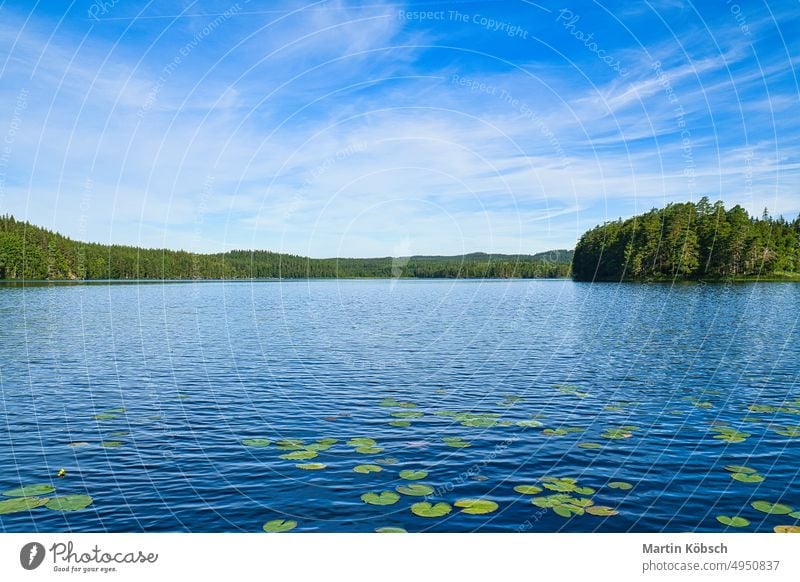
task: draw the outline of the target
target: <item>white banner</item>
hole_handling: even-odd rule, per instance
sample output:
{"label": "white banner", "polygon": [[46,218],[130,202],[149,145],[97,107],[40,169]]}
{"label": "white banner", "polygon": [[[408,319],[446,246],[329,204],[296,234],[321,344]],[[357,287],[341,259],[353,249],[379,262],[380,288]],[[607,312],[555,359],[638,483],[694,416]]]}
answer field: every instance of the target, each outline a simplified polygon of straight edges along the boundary
{"label": "white banner", "polygon": [[457,580],[462,581],[568,579],[655,580],[733,580],[796,579],[800,576],[800,536],[773,534],[498,534],[285,534],[0,534],[0,580],[175,580],[341,580],[362,581]]}

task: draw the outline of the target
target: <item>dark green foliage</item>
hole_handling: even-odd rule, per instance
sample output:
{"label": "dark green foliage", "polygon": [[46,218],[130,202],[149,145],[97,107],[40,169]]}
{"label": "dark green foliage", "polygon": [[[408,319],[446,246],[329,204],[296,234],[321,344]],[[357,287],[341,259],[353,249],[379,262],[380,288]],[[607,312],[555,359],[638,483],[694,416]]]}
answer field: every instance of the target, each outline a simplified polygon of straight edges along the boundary
{"label": "dark green foliage", "polygon": [[421,278],[515,278],[568,277],[572,251],[552,251],[535,255],[493,255],[478,253],[455,257],[419,256],[403,258],[341,259],[315,259],[266,251],[236,251],[214,254],[200,254],[162,249],[143,249],[127,246],[81,243],[8,216],[0,216],[0,279],[53,280],[152,279],[344,278],[410,277]]}
{"label": "dark green foliage", "polygon": [[727,210],[721,201],[712,205],[705,196],[697,203],[671,204],[662,209],[654,209],[642,215],[601,225],[585,233],[576,246],[573,261],[573,276],[578,280],[734,279],[752,277],[768,277],[783,274],[788,275],[800,273],[800,217],[791,223],[782,218],[772,219],[765,210],[762,218],[753,218],[739,205]]}

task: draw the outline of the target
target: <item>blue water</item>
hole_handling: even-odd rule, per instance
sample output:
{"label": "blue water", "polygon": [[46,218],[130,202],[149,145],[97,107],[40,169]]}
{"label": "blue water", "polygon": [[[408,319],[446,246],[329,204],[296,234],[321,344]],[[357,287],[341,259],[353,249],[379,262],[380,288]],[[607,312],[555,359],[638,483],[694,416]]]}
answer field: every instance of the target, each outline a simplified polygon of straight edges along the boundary
{"label": "blue water", "polygon": [[[0,287],[0,491],[43,482],[57,487],[54,495],[89,494],[94,503],[81,511],[59,512],[44,507],[0,516],[0,531],[131,531],[259,532],[267,520],[296,520],[296,531],[358,532],[392,525],[411,531],[724,531],[717,515],[741,515],[752,523],[740,531],[765,531],[800,521],[786,515],[767,515],[750,507],[753,500],[779,501],[800,510],[800,438],[776,432],[800,425],[800,284],[697,285],[579,284],[568,281],[364,281],[187,283]],[[405,468],[429,471],[420,482],[435,488],[431,503],[483,497],[499,504],[496,512],[470,516],[457,507],[439,518],[418,517],[409,508],[426,498],[402,496],[394,505],[376,506],[361,502],[363,492],[394,491]],[[543,485],[545,476],[573,478],[595,493],[582,496],[619,512],[613,516],[579,515],[566,519],[513,490],[519,484]],[[339,440],[312,460],[285,460],[275,441],[301,438],[306,445],[325,437]],[[747,465],[765,478],[757,484],[735,481],[725,465]],[[373,438],[382,452],[361,454],[345,441],[355,437]],[[740,443],[715,439],[721,426],[749,434]],[[463,426],[463,412],[485,415],[478,426]],[[362,475],[352,469],[362,463],[381,465],[381,471]],[[269,438],[268,448],[246,447],[242,439]],[[460,436],[470,447],[453,449],[441,439]],[[93,415],[124,407],[115,418],[97,420]],[[301,470],[296,463],[325,463],[323,470]],[[417,419],[390,416],[406,410],[425,414]],[[608,487],[614,480],[632,484],[630,491]],[[407,408],[379,405],[386,398],[407,404]],[[517,421],[541,421],[541,427],[517,426]],[[626,438],[603,438],[610,427]],[[581,442],[599,443],[600,449],[578,448]],[[545,429],[571,429],[567,434],[546,434]],[[118,447],[99,446],[104,440],[122,442]],[[767,412],[748,411],[750,405],[766,406]]]}

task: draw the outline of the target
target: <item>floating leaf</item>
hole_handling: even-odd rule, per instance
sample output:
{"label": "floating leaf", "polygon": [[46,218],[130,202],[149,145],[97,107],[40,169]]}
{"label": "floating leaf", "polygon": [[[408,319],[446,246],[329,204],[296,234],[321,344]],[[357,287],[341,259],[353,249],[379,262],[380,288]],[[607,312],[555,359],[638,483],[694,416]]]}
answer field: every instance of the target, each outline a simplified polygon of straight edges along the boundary
{"label": "floating leaf", "polygon": [[534,495],[539,493],[543,491],[543,488],[533,485],[518,485],[514,487],[514,491],[521,494],[526,495]]}
{"label": "floating leaf", "polygon": [[726,516],[722,515],[716,517],[717,521],[724,525],[731,527],[745,527],[751,524],[750,523],[749,520],[739,516]]}
{"label": "floating leaf", "polygon": [[462,508],[462,513],[474,515],[479,515],[491,513],[498,509],[498,505],[496,502],[484,499],[460,499],[453,504],[457,507]]}
{"label": "floating leaf", "polygon": [[423,470],[402,470],[399,474],[399,478],[407,480],[418,480],[423,479],[428,476],[428,472]]}
{"label": "floating leaf", "polygon": [[555,513],[560,516],[565,518],[569,518],[575,515],[584,515],[584,509],[570,504],[560,504],[552,508]]}
{"label": "floating leaf", "polygon": [[578,447],[584,449],[598,449],[602,448],[602,445],[598,443],[590,442],[582,442],[577,444]]}
{"label": "floating leaf", "polygon": [[543,426],[542,422],[535,420],[520,420],[515,423],[517,426],[525,428],[535,428]]}
{"label": "floating leaf", "polygon": [[100,443],[100,446],[104,447],[111,448],[121,447],[124,443],[121,441],[104,441]]}
{"label": "floating leaf", "polygon": [[254,439],[245,439],[240,442],[245,446],[252,447],[266,447],[270,445],[271,441],[261,438],[256,438]]}
{"label": "floating leaf", "polygon": [[48,484],[37,484],[24,486],[19,488],[3,492],[2,495],[9,497],[34,497],[44,495],[46,495],[55,491],[54,487]]}
{"label": "floating leaf", "polygon": [[592,495],[596,493],[595,489],[588,487],[576,487],[574,490],[575,493],[582,495]]}
{"label": "floating leaf", "polygon": [[412,505],[411,510],[414,514],[421,517],[430,518],[441,517],[450,513],[452,509],[449,504],[442,502],[436,503],[435,505],[428,502],[420,502]]}
{"label": "floating leaf", "polygon": [[470,442],[465,441],[459,437],[445,437],[441,440],[448,446],[455,448],[466,448],[471,446]]}
{"label": "floating leaf", "polygon": [[615,489],[625,490],[629,490],[633,488],[633,485],[629,483],[620,481],[616,481],[608,483],[608,487]]}
{"label": "floating leaf", "polygon": [[784,515],[792,513],[793,509],[787,505],[779,503],[772,503],[767,501],[759,500],[751,503],[751,506],[758,511],[769,514]]}
{"label": "floating leaf", "polygon": [[382,467],[377,465],[367,464],[362,464],[364,465],[359,465],[353,468],[353,472],[354,471],[358,473],[366,474],[374,472],[378,472],[382,471]]}
{"label": "floating leaf", "polygon": [[82,441],[73,441],[75,442],[71,442],[66,446],[73,447],[77,447],[88,446],[89,444],[88,442]]}
{"label": "floating leaf", "polygon": [[384,527],[380,527],[375,529],[375,533],[408,533],[407,530],[400,527],[386,526]]}
{"label": "floating leaf", "polygon": [[390,491],[386,491],[379,493],[374,493],[372,492],[361,495],[361,500],[368,504],[382,506],[395,504],[399,501],[400,497],[398,494]]}
{"label": "floating leaf", "polygon": [[110,432],[108,436],[116,438],[128,436],[131,433],[128,431],[113,431],[115,432]]}
{"label": "floating leaf", "polygon": [[800,533],[800,526],[796,525],[782,525],[774,527],[773,531],[777,533]]}
{"label": "floating leaf", "polygon": [[288,460],[309,460],[314,458],[318,456],[318,452],[311,450],[298,450],[286,454],[280,455],[280,458]]}
{"label": "floating leaf", "polygon": [[297,526],[297,522],[293,520],[276,519],[266,522],[263,526],[263,531],[270,533],[280,533],[289,531],[293,529]]}
{"label": "floating leaf", "polygon": [[608,429],[600,435],[603,438],[614,440],[632,438],[633,434],[630,430],[626,430],[621,428],[614,429]]}
{"label": "floating leaf", "polygon": [[370,446],[366,446],[362,447],[355,448],[355,452],[362,454],[377,454],[383,452],[384,449],[380,447]]}
{"label": "floating leaf", "polygon": [[422,484],[415,483],[413,484],[396,486],[396,490],[400,493],[409,496],[421,496],[423,497],[431,494],[434,492],[434,488],[430,486]]}
{"label": "floating leaf", "polygon": [[296,464],[295,466],[300,469],[305,470],[320,470],[325,469],[328,465],[318,462],[310,463]]}
{"label": "floating leaf", "polygon": [[379,464],[389,464],[389,465],[398,463],[397,459],[393,457],[387,457],[383,458],[375,459],[375,462]]}
{"label": "floating leaf", "polygon": [[590,506],[585,509],[586,513],[596,516],[600,516],[604,517],[618,515],[619,512],[615,509],[605,506]]}
{"label": "floating leaf", "polygon": [[731,478],[738,481],[746,483],[755,483],[764,481],[764,477],[758,474],[732,473]]}
{"label": "floating leaf", "polygon": [[65,496],[55,497],[48,500],[45,506],[49,509],[59,511],[76,511],[84,509],[93,503],[93,498],[87,495],[67,495]]}
{"label": "floating leaf", "polygon": [[795,519],[800,519],[800,511],[794,511],[796,512],[788,513],[789,517],[791,517]]}
{"label": "floating leaf", "polygon": [[377,443],[374,439],[363,437],[356,437],[358,438],[353,438],[347,441],[347,444],[354,447],[372,447],[377,445]]}
{"label": "floating leaf", "polygon": [[569,434],[569,431],[565,429],[560,428],[558,429],[543,429],[542,433],[549,436],[563,436]]}
{"label": "floating leaf", "polygon": [[93,419],[98,420],[112,420],[118,418],[119,415],[114,413],[100,413],[93,416]]}
{"label": "floating leaf", "polygon": [[404,421],[396,420],[395,421],[391,421],[388,423],[390,426],[397,427],[403,427],[403,428],[412,426],[410,425],[412,424],[408,421]]}
{"label": "floating leaf", "polygon": [[391,413],[391,417],[402,418],[419,418],[424,416],[424,412],[414,411],[399,411]]}
{"label": "floating leaf", "polygon": [[28,497],[16,497],[18,498],[9,499],[0,501],[0,515],[22,512],[31,510],[43,506],[48,502],[48,498]]}
{"label": "floating leaf", "polygon": [[276,447],[283,450],[297,450],[302,449],[304,445],[302,440],[296,439],[284,439],[276,442]]}
{"label": "floating leaf", "polygon": [[744,466],[732,465],[728,465],[724,467],[724,470],[734,473],[754,474],[758,472],[756,470],[749,467]]}

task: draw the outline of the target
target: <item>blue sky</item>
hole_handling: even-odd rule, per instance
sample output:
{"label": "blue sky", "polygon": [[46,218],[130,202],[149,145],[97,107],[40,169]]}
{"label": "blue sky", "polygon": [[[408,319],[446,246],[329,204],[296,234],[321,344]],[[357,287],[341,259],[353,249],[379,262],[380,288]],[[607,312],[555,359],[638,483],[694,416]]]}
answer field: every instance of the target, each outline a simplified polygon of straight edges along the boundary
{"label": "blue sky", "polygon": [[68,2],[2,2],[0,10],[0,210],[82,240],[208,251],[261,248],[320,257],[449,254],[477,251],[524,253],[571,247],[586,228],[673,201],[696,200],[703,196],[791,217],[800,213],[800,2],[664,1],[643,2],[396,2],[166,1],[97,0]]}

